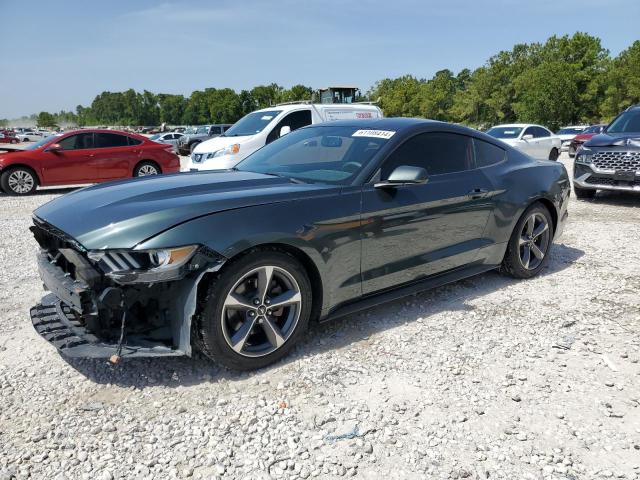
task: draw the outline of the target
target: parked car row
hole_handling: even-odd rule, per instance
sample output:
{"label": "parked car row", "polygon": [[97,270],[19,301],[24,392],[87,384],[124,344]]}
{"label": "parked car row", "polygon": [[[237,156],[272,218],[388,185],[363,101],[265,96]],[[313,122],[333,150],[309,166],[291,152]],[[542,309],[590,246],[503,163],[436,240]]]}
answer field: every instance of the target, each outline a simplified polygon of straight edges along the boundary
{"label": "parked car row", "polygon": [[166,133],[158,133],[151,136],[149,139],[158,143],[170,145],[173,147],[173,151],[177,153],[177,141],[184,135],[181,133],[170,132]]}
{"label": "parked car row", "polygon": [[0,143],[6,143],[15,144],[19,142],[20,140],[18,139],[13,131],[5,130],[0,130]]}
{"label": "parked car row", "polygon": [[206,125],[186,128],[177,142],[177,150],[182,155],[190,155],[197,146],[204,141],[221,135],[227,131],[233,125],[229,124],[216,124],[214,125]]}

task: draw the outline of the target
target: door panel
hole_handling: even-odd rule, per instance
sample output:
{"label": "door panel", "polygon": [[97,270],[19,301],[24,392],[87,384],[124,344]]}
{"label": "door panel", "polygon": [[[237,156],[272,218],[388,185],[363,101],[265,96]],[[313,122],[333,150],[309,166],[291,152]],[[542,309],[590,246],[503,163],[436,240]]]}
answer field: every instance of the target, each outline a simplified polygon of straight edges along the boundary
{"label": "door panel", "polygon": [[[474,170],[432,177],[427,184],[407,186],[391,190],[377,189],[367,185],[363,191],[362,242],[362,268],[363,294],[399,285],[471,263],[477,258],[478,250],[491,242],[482,237],[493,206],[490,196],[492,186],[488,179],[478,170]],[[476,189],[487,191],[474,199],[469,193]]]}
{"label": "door panel", "polygon": [[68,185],[88,183],[92,183],[98,181],[98,174],[97,161],[94,155],[93,144],[93,133],[80,133],[82,134],[72,135],[65,137],[58,141],[63,149],[56,152],[43,152],[43,176],[46,184]]}
{"label": "door panel", "polygon": [[100,181],[123,178],[132,176],[133,166],[137,157],[138,148],[128,145],[128,138],[123,135],[108,133],[95,133],[96,152],[96,156]]}

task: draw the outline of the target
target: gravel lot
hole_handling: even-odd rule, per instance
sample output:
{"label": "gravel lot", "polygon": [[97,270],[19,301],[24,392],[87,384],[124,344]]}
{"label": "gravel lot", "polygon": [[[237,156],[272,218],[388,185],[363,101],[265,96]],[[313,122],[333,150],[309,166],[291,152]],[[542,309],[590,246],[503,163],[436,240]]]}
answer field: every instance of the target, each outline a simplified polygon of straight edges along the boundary
{"label": "gravel lot", "polygon": [[293,355],[269,369],[249,374],[234,373],[202,358],[139,360],[113,366],[101,361],[66,361],[32,330],[27,311],[43,295],[35,264],[36,245],[28,231],[32,209],[66,191],[57,190],[22,199],[0,196],[0,306],[0,480],[14,478],[60,479],[181,478],[332,478],[352,476],[365,479],[445,478],[564,479],[619,478],[640,479],[640,274],[640,197],[603,193],[594,201],[571,201],[569,223],[543,276],[529,281],[514,281],[492,272],[331,323],[313,327]]}

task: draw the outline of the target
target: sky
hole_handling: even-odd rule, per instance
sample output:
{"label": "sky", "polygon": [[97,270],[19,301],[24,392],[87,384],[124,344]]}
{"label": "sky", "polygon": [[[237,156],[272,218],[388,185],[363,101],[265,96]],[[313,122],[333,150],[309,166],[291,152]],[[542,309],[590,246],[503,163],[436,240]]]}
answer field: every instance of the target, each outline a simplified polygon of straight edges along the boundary
{"label": "sky", "polygon": [[274,82],[286,87],[301,83],[316,88],[333,84],[355,84],[365,93],[379,79],[409,74],[424,79],[445,68],[455,71],[481,66],[492,55],[520,43],[542,42],[552,35],[564,35],[582,31],[601,38],[603,44],[614,56],[640,38],[640,0],[540,0],[526,1],[500,0],[217,0],[151,1],[147,0],[67,1],[34,0],[30,2],[0,0],[0,42],[3,52],[0,68],[0,118],[13,118],[43,111],[75,110],[77,104],[88,106],[101,91],[143,90],[189,95],[192,91],[209,87],[243,89]]}

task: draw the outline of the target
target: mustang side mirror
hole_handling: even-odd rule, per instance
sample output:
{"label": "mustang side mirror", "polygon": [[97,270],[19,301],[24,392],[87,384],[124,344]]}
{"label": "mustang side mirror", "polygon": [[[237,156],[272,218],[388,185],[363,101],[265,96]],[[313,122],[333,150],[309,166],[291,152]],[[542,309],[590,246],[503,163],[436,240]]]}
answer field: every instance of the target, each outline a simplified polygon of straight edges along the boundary
{"label": "mustang side mirror", "polygon": [[45,150],[48,152],[58,152],[62,150],[62,148],[60,144],[56,143],[52,144]]}
{"label": "mustang side mirror", "polygon": [[286,135],[291,132],[291,127],[286,125],[284,126],[282,126],[279,133],[279,136],[282,137]]}
{"label": "mustang side mirror", "polygon": [[533,135],[529,134],[525,135],[523,135],[522,140],[526,141],[530,140],[534,138]]}
{"label": "mustang side mirror", "polygon": [[374,185],[375,188],[394,188],[405,185],[424,184],[428,181],[428,175],[426,170],[422,167],[408,166],[398,166],[392,171],[387,180],[379,182]]}

